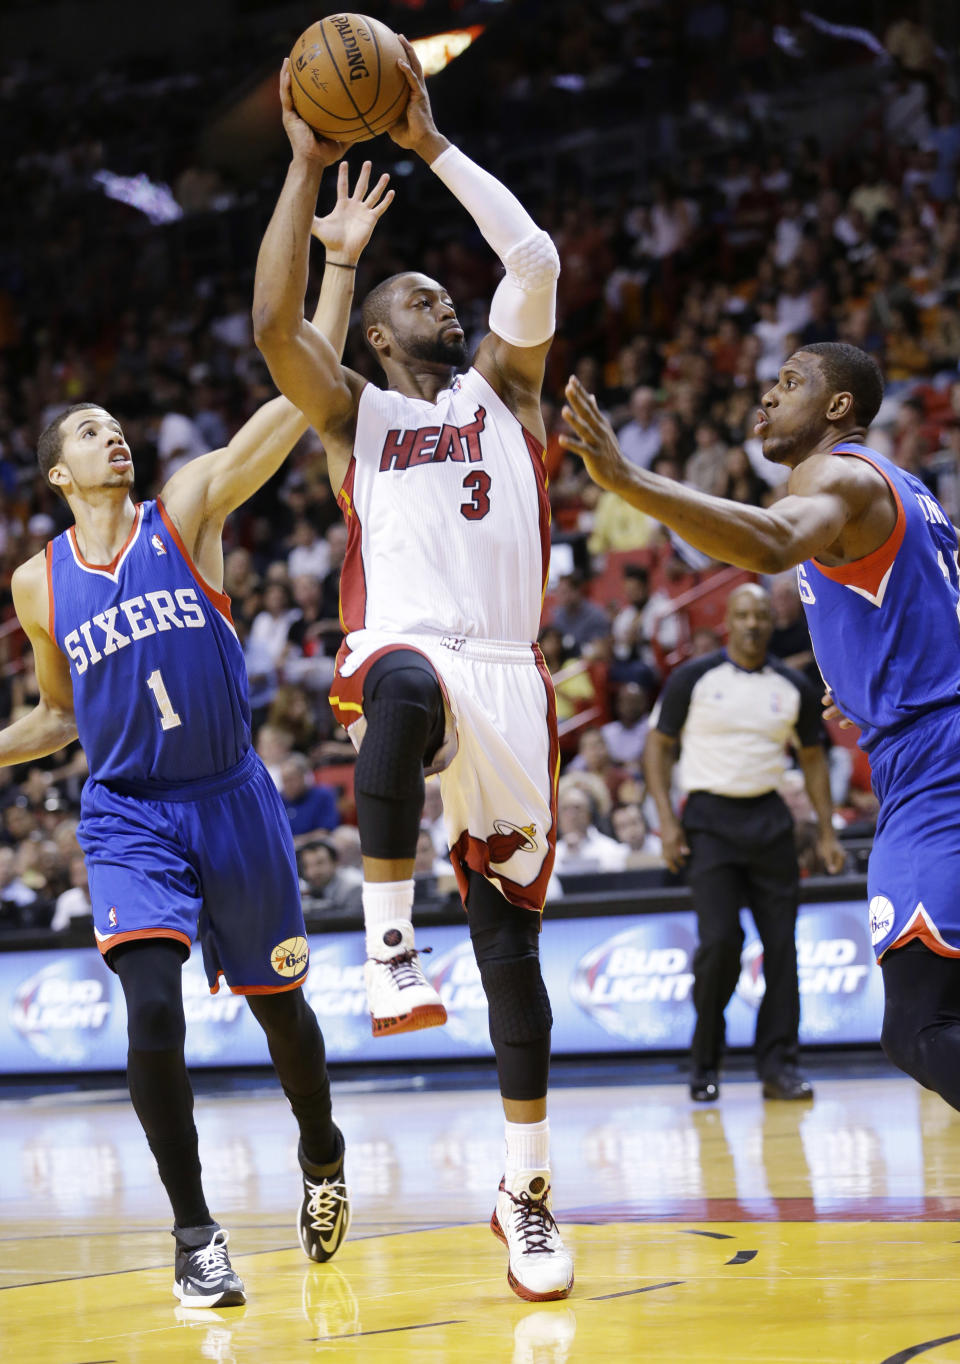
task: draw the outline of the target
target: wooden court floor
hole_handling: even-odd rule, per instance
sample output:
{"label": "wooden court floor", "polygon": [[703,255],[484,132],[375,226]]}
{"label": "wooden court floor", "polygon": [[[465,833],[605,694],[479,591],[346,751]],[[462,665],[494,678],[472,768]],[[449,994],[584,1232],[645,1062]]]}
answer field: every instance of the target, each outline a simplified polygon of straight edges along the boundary
{"label": "wooden court floor", "polygon": [[297,1248],[293,1222],[298,1196],[294,1128],[280,1093],[267,1083],[199,1096],[197,1114],[210,1208],[230,1232],[232,1260],[247,1284],[248,1305],[214,1312],[182,1309],[172,1296],[172,1246],[164,1201],[146,1147],[123,1091],[39,1093],[0,1099],[0,1360],[7,1364],[151,1364],[155,1361],[221,1361],[225,1364],[323,1360],[530,1364],[590,1364],[596,1360],[885,1364],[960,1361],[960,1116],[892,1070],[865,1077],[837,1066],[818,1076],[813,1104],[765,1103],[745,1073],[725,1084],[719,1105],[691,1104],[682,1081],[637,1083],[560,1086],[552,1098],[555,1209],[576,1256],[576,1285],[568,1302],[535,1306],[517,1300],[505,1284],[505,1253],[486,1228],[503,1156],[497,1097],[486,1089],[433,1089],[409,1080],[373,1079],[334,1086],[337,1117],[346,1135],[354,1217],[350,1237],[330,1266],[311,1265]]}

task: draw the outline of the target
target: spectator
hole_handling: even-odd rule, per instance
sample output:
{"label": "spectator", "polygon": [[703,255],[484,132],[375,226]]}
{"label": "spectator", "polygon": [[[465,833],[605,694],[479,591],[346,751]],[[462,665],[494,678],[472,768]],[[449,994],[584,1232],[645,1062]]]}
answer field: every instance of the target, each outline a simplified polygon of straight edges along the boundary
{"label": "spectator", "polygon": [[312,775],[309,762],[302,753],[293,752],[283,761],[280,771],[280,792],[295,838],[320,830],[328,832],[336,828],[340,821],[334,788],[318,784],[312,784]]}
{"label": "spectator", "polygon": [[610,621],[605,611],[585,596],[585,578],[581,571],[575,570],[560,579],[557,594],[557,603],[549,623],[560,631],[565,649],[588,655],[591,646],[610,635]]}
{"label": "spectator", "polygon": [[631,418],[618,430],[618,438],[625,458],[638,467],[649,468],[661,445],[660,425],[656,412],[656,397],[654,389],[642,384],[632,391],[629,404]]}
{"label": "spectator", "polygon": [[660,837],[650,832],[640,803],[628,803],[613,810],[612,823],[616,840],[628,849],[625,865],[626,869],[657,867],[666,869]]}
{"label": "spectator", "polygon": [[20,876],[17,855],[13,848],[8,846],[0,846],[0,923],[8,927],[20,927],[30,925],[31,917],[25,912],[29,907],[34,905],[38,898],[36,892],[29,887]]}
{"label": "spectator", "polygon": [[649,699],[647,691],[636,682],[626,682],[618,689],[614,703],[615,719],[602,726],[601,734],[612,762],[623,768],[638,772],[642,770],[642,761],[648,726]]}
{"label": "spectator", "polygon": [[773,627],[768,646],[769,653],[788,667],[803,673],[814,688],[823,691],[824,685],[815,662],[810,635],[794,570],[773,577],[769,585]]}
{"label": "spectator", "polygon": [[558,795],[558,827],[559,835],[554,869],[562,881],[564,874],[623,870],[626,864],[628,850],[626,846],[601,833],[594,823],[593,809],[589,796],[575,785],[565,784]]}
{"label": "spectator", "polygon": [[55,932],[67,930],[77,918],[85,918],[92,915],[89,893],[85,860],[82,854],[79,850],[71,856],[69,864],[70,887],[60,893],[56,900],[54,913],[50,927]]}
{"label": "spectator", "polygon": [[595,727],[587,727],[580,734],[577,754],[570,762],[567,769],[571,773],[589,773],[604,783],[609,794],[611,807],[617,802],[620,787],[627,779],[629,774],[626,769],[613,762],[602,731]]}
{"label": "spectator", "polygon": [[326,915],[350,913],[356,916],[358,926],[362,921],[362,872],[355,868],[341,865],[337,848],[331,839],[313,837],[299,847],[298,854],[302,902],[307,928],[321,927]]}

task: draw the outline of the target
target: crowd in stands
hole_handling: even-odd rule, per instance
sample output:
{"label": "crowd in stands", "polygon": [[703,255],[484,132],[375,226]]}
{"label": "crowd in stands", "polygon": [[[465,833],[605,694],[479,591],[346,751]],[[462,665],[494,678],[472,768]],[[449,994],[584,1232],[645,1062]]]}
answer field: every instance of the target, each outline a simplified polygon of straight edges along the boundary
{"label": "crowd in stands", "polygon": [[[542,25],[531,3],[497,8],[480,1],[451,9],[460,23],[479,17],[511,41],[477,45],[436,81],[437,122],[495,171],[502,151],[553,126],[607,129],[651,116],[650,176],[622,179],[600,197],[587,191],[573,151],[561,184],[511,183],[553,235],[561,255],[557,332],[544,393],[555,554],[540,643],[557,687],[563,753],[556,879],[581,872],[659,866],[656,819],[643,782],[642,755],[650,709],[671,666],[723,643],[719,568],[654,521],[598,489],[559,444],[563,380],[575,370],[610,417],[629,460],[711,493],[767,507],[782,495],[784,471],[764,461],[752,430],[759,399],[790,351],[815,341],[848,340],[876,355],[889,385],[870,442],[922,478],[960,522],[960,88],[956,56],[896,5],[863,6],[862,28],[799,19],[781,6],[702,0],[671,4],[567,1]],[[65,405],[89,397],[120,417],[135,458],[138,496],[151,497],[181,463],[220,445],[274,391],[251,336],[250,299],[256,249],[285,163],[282,142],[245,169],[200,153],[238,69],[270,83],[290,35],[275,35],[255,5],[249,22],[278,62],[250,69],[250,26],[226,43],[106,65],[83,83],[29,55],[0,55],[0,145],[8,172],[0,212],[0,724],[36,703],[30,653],[12,615],[11,570],[67,524],[68,512],[36,472],[38,432]],[[325,700],[341,635],[336,602],[347,535],[326,478],[323,447],[308,432],[276,478],[229,522],[224,580],[247,659],[257,748],[281,789],[299,847],[308,919],[359,905],[359,848],[353,821],[351,748]],[[26,769],[0,769],[0,927],[62,927],[89,910],[75,832],[85,761],[77,746]],[[360,266],[357,296],[394,269],[421,267],[447,284],[473,342],[484,333],[497,262],[456,208],[425,216],[435,190],[427,172],[400,159],[394,169],[398,196]],[[792,125],[782,90],[813,89],[826,72],[856,74],[837,135],[817,138]],[[772,583],[776,655],[817,676],[796,588],[787,577]],[[842,745],[831,752],[835,799],[849,825],[868,831],[874,807],[865,760]],[[441,890],[451,889],[435,785],[430,783],[418,872]],[[450,21],[451,7],[432,3],[418,17],[405,5],[386,16],[397,28]],[[105,196],[102,172],[145,179],[126,203]],[[346,360],[371,379],[378,377],[354,326]],[[384,138],[369,147],[378,167],[398,160]]]}

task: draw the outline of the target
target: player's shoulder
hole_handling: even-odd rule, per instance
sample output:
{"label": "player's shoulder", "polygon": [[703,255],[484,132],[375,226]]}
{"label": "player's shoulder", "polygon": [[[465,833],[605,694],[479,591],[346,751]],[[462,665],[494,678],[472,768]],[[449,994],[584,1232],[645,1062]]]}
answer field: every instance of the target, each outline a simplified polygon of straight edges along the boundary
{"label": "player's shoulder", "polygon": [[889,479],[889,464],[879,452],[853,443],[841,443],[831,450],[818,452],[809,456],[794,468],[790,476],[788,488],[790,493],[811,495],[820,492],[851,493],[866,489],[873,491],[878,484],[886,484]]}
{"label": "player's shoulder", "polygon": [[46,549],[35,554],[18,566],[14,571],[11,578],[11,589],[18,616],[24,625],[24,612],[41,624],[45,623],[48,613],[47,607],[48,587]]}

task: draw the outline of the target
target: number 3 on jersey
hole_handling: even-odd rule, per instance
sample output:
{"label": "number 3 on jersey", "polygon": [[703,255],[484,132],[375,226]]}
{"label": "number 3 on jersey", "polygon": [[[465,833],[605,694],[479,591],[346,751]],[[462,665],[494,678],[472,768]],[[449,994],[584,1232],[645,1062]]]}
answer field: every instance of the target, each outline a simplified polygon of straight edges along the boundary
{"label": "number 3 on jersey", "polygon": [[153,695],[159,711],[161,726],[164,731],[178,727],[183,723],[180,716],[174,709],[159,669],[155,669],[147,678],[146,685]]}
{"label": "number 3 on jersey", "polygon": [[464,478],[462,487],[471,494],[471,501],[460,506],[461,515],[466,519],[472,521],[482,519],[490,511],[490,504],[489,493],[491,485],[491,478],[484,470],[475,470]]}

